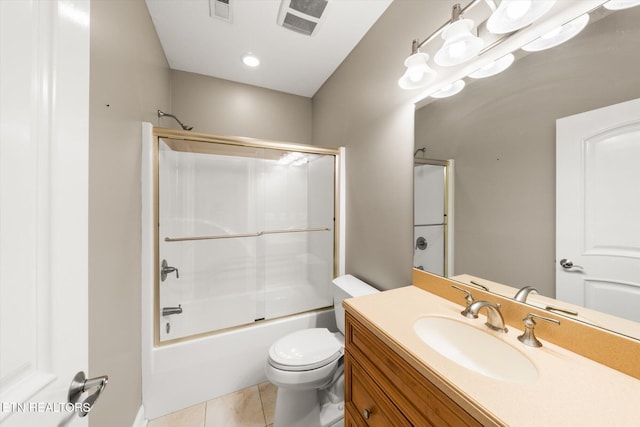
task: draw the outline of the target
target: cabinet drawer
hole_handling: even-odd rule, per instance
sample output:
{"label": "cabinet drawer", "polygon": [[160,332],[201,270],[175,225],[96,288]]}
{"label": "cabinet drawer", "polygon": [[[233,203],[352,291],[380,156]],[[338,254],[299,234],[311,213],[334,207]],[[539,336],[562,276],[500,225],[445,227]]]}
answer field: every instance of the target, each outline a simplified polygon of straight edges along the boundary
{"label": "cabinet drawer", "polygon": [[361,424],[372,427],[399,427],[411,425],[384,393],[357,362],[347,354],[345,357],[345,373],[348,379],[346,386],[346,404],[351,410],[350,412],[359,414],[358,419]]}

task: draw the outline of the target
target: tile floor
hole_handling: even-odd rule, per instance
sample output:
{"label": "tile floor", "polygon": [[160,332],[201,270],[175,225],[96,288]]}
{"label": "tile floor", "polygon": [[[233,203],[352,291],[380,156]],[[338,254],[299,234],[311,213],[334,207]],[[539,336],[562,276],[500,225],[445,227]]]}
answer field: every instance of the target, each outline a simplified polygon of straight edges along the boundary
{"label": "tile floor", "polygon": [[272,427],[277,388],[269,382],[259,384],[184,409],[150,421],[147,427]]}

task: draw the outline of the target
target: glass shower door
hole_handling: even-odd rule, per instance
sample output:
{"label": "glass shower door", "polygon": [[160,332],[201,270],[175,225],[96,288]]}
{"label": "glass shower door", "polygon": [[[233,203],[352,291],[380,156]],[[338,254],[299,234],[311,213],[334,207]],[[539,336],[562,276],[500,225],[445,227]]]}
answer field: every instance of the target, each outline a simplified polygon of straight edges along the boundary
{"label": "glass shower door", "polygon": [[334,269],[334,156],[232,145],[178,141],[161,139],[159,143],[158,165],[159,233],[158,262],[161,272],[158,288],[160,341],[167,341],[307,311],[332,305],[330,285]]}
{"label": "glass shower door", "polygon": [[260,161],[262,149],[207,144],[208,153],[176,151],[161,141],[159,156],[159,262],[166,261],[169,270],[165,279],[159,282],[160,337],[162,341],[255,322],[258,308],[263,306],[263,286],[257,282],[257,240],[255,236],[260,225],[258,217],[262,201],[257,196],[262,174]]}

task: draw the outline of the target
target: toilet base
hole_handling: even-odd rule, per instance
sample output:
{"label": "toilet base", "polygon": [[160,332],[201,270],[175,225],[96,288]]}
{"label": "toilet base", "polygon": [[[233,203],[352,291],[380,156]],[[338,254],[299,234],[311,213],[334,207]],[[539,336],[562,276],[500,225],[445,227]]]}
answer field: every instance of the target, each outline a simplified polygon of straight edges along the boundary
{"label": "toilet base", "polygon": [[[295,390],[279,387],[277,392],[276,403],[273,427],[344,427],[344,401],[334,402],[322,397],[325,391],[311,390]],[[320,402],[324,402],[321,407]]]}

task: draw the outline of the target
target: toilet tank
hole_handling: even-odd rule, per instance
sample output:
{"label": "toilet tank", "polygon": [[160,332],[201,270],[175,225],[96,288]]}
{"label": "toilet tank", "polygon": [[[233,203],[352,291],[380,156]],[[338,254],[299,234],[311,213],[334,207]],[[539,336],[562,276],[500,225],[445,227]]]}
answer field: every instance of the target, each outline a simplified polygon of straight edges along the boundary
{"label": "toilet tank", "polygon": [[333,298],[336,323],[339,330],[343,335],[345,331],[344,325],[345,319],[344,309],[342,305],[342,301],[348,298],[361,296],[379,292],[379,291],[368,284],[351,275],[347,274],[333,279]]}

